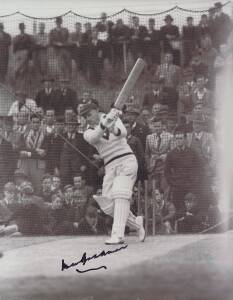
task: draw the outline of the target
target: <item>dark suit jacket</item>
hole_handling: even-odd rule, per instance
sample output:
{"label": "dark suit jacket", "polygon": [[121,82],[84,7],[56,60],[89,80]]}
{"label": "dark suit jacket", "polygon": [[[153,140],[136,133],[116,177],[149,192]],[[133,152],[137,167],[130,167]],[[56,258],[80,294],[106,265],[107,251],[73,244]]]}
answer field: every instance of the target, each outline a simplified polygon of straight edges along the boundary
{"label": "dark suit jacket", "polygon": [[69,108],[73,108],[75,112],[76,111],[77,103],[77,95],[76,91],[70,88],[68,88],[63,91],[62,90],[58,90],[59,100],[60,105],[59,112],[60,115],[64,114],[64,110]]}
{"label": "dark suit jacket", "polygon": [[35,100],[38,107],[42,107],[45,112],[48,109],[54,109],[55,111],[56,112],[59,99],[58,98],[59,95],[57,90],[53,89],[51,91],[49,94],[46,93],[44,88],[40,90],[39,90],[36,96]]}

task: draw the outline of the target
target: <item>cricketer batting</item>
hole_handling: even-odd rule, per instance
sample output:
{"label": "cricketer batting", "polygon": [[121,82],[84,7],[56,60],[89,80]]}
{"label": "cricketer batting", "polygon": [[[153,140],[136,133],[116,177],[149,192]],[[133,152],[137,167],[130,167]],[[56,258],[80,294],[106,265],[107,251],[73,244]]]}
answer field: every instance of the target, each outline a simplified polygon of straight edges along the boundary
{"label": "cricketer batting", "polygon": [[88,129],[84,133],[84,139],[96,148],[104,162],[105,168],[105,175],[103,181],[102,196],[94,196],[94,198],[98,203],[103,211],[105,213],[113,217],[113,222],[111,234],[111,238],[106,241],[105,244],[121,244],[125,242],[124,235],[126,225],[138,231],[139,241],[143,242],[145,239],[145,231],[143,225],[143,217],[141,216],[136,217],[130,210],[130,201],[134,184],[136,180],[138,167],[136,158],[127,142],[126,137],[127,133],[125,128],[119,117],[120,111],[114,108],[106,115],[100,112],[96,105],[93,103],[86,103],[82,108],[80,114],[87,119]]}

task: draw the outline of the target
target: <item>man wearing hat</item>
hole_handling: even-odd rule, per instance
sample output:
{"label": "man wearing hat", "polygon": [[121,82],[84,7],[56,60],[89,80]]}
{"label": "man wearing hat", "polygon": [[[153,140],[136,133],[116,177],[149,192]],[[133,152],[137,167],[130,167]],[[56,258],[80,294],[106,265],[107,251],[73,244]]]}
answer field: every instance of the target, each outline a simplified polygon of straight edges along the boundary
{"label": "man wearing hat", "polygon": [[43,82],[43,86],[37,93],[35,99],[37,106],[42,108],[45,112],[48,109],[55,109],[55,107],[58,103],[58,101],[57,99],[59,94],[57,90],[55,89],[54,84],[54,78],[50,77],[46,77],[41,80],[42,84]]}
{"label": "man wearing hat", "polygon": [[148,62],[148,65],[155,64],[160,64],[161,50],[161,41],[160,30],[155,29],[155,19],[151,18],[149,18],[148,23],[148,29],[145,36],[143,44],[144,44],[144,49],[143,53],[147,62]]}
{"label": "man wearing hat", "polygon": [[190,16],[186,18],[187,24],[188,25],[184,25],[182,29],[183,44],[184,58],[184,67],[190,66],[189,65],[194,52],[197,48],[198,38],[198,31],[197,27],[193,25],[193,18],[194,17]]}
{"label": "man wearing hat", "polygon": [[164,171],[165,177],[171,189],[171,198],[176,210],[176,219],[180,218],[184,214],[185,210],[185,205],[184,198],[187,193],[192,192],[199,196],[201,189],[203,181],[204,176],[204,172],[202,162],[196,152],[196,151],[186,145],[186,130],[184,126],[179,126],[174,130],[175,148],[168,153],[165,162],[165,169]]}
{"label": "man wearing hat", "polygon": [[77,99],[77,94],[75,90],[70,87],[70,80],[67,78],[61,78],[59,82],[59,86],[60,98],[59,102],[62,103],[62,109],[64,110],[67,108],[72,108],[75,112],[76,110],[78,102]]}
{"label": "man wearing hat", "polygon": [[60,161],[60,174],[63,185],[72,184],[73,180],[74,174],[78,172],[82,172],[85,176],[87,171],[88,166],[88,162],[83,157],[75,148],[76,148],[82,153],[88,156],[88,151],[89,147],[88,143],[84,140],[83,135],[77,131],[78,123],[75,115],[71,119],[67,120],[65,124],[66,130],[64,137],[67,142],[64,143],[61,150]]}
{"label": "man wearing hat", "polygon": [[35,101],[33,99],[27,98],[27,96],[26,92],[22,90],[18,90],[15,94],[17,100],[14,101],[11,106],[8,113],[8,116],[13,116],[16,122],[17,118],[17,114],[22,111],[27,113],[30,115],[34,113],[36,109],[37,106]]}
{"label": "man wearing hat", "polygon": [[126,140],[127,132],[119,117],[119,110],[112,108],[110,112],[107,115],[100,113],[98,108],[94,103],[90,103],[83,106],[81,111],[81,115],[86,118],[89,127],[84,133],[84,138],[87,142],[95,147],[104,162],[105,168],[105,175],[103,181],[103,189],[102,196],[95,195],[94,198],[100,206],[103,212],[113,217],[113,223],[111,235],[111,238],[104,243],[109,244],[120,244],[124,243],[124,236],[126,224],[137,230],[139,234],[139,241],[143,242],[145,238],[145,232],[143,226],[143,217],[135,217],[130,210],[130,201],[134,184],[136,180],[138,167],[137,160]]}
{"label": "man wearing hat", "polygon": [[162,46],[163,52],[170,52],[173,54],[174,58],[174,64],[179,65],[180,65],[180,52],[179,47],[174,47],[173,41],[174,42],[178,41],[178,40],[180,36],[179,32],[179,28],[175,25],[172,24],[174,20],[171,15],[166,15],[165,20],[164,18],[165,24],[165,25],[160,28],[162,42]]}
{"label": "man wearing hat", "polygon": [[150,132],[148,125],[144,125],[139,122],[138,119],[138,118],[140,114],[140,110],[138,106],[137,105],[133,105],[128,107],[125,113],[125,117],[126,117],[131,126],[131,131],[132,135],[138,137],[140,140],[143,146],[144,151],[145,149],[146,141],[146,137]]}
{"label": "man wearing hat", "polygon": [[232,22],[229,16],[222,11],[222,8],[223,6],[221,2],[216,2],[215,5],[215,14],[213,20],[213,33],[212,37],[213,43],[214,48],[218,50],[221,44],[226,44],[228,38],[230,33],[232,30]]}
{"label": "man wearing hat", "polygon": [[60,16],[56,18],[56,27],[51,30],[49,34],[49,38],[51,49],[51,56],[53,57],[54,63],[54,67],[52,63],[50,66],[52,70],[51,69],[51,74],[55,74],[53,75],[57,77],[55,78],[60,78],[63,76],[69,78],[71,74],[71,57],[69,39],[69,32],[67,28],[62,27],[62,21],[63,23],[62,16],[61,18]]}
{"label": "man wearing hat", "polygon": [[0,54],[1,52],[0,61],[0,82],[3,83],[5,82],[5,77],[7,73],[8,68],[9,52],[9,48],[11,44],[11,36],[7,33],[4,30],[4,24],[2,23],[0,23]]}
{"label": "man wearing hat", "polygon": [[132,25],[129,31],[130,44],[130,48],[133,58],[133,59],[135,62],[138,57],[142,57],[143,56],[144,48],[143,50],[144,44],[144,38],[145,38],[147,34],[147,30],[146,27],[139,24],[139,17],[137,16],[133,16],[132,19]]}

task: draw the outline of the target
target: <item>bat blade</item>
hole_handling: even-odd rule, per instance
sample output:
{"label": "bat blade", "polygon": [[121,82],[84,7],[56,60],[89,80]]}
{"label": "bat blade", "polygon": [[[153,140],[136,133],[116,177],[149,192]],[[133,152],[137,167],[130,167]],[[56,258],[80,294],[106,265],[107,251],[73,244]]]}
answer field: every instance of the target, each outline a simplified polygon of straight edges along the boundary
{"label": "bat blade", "polygon": [[117,98],[115,102],[114,107],[118,109],[122,109],[123,106],[127,101],[133,88],[135,85],[140,75],[146,64],[144,60],[140,58],[138,58],[126,81]]}

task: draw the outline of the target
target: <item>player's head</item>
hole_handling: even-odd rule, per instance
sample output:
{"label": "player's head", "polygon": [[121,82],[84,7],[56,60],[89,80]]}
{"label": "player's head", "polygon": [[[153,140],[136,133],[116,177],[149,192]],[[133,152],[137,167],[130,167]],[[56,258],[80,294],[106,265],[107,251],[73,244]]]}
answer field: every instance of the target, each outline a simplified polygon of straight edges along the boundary
{"label": "player's head", "polygon": [[88,102],[81,107],[79,115],[84,117],[89,125],[94,126],[92,125],[97,125],[99,122],[99,110],[98,106],[94,103],[92,102]]}

